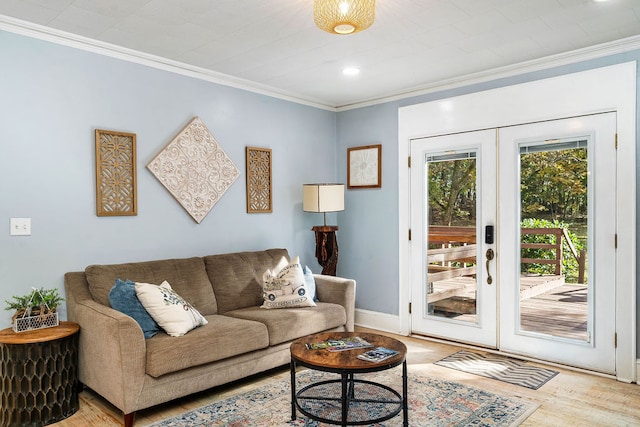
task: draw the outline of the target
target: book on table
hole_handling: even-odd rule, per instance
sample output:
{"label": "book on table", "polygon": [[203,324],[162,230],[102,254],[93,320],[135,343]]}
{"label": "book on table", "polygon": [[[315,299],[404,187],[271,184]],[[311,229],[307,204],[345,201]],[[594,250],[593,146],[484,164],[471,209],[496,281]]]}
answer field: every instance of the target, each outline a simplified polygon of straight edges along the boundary
{"label": "book on table", "polygon": [[373,362],[380,362],[390,358],[398,354],[398,351],[393,350],[382,347],[377,347],[357,356],[356,357],[362,360]]}
{"label": "book on table", "polygon": [[320,342],[306,344],[307,349],[313,350],[324,349],[331,351],[341,351],[355,349],[373,347],[370,343],[360,337],[347,337],[339,339],[332,339]]}

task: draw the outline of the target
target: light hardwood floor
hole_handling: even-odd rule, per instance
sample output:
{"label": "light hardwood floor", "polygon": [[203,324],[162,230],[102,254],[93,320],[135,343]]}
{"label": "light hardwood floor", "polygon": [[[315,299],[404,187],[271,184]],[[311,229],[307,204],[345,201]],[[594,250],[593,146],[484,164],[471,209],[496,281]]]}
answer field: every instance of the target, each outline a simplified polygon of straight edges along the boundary
{"label": "light hardwood floor", "polygon": [[[432,342],[418,338],[386,334],[401,340],[408,346],[409,375],[413,370],[425,372],[438,378],[462,383],[494,393],[506,396],[515,396],[535,402],[541,406],[521,425],[526,426],[570,426],[574,427],[593,426],[640,426],[640,386],[618,382],[610,378],[553,367],[561,373],[537,390],[533,390],[437,366],[431,363],[462,349],[453,345]],[[277,378],[288,378],[289,371],[287,366],[257,376],[203,392],[156,407],[141,411],[137,414],[135,426],[142,426],[177,415],[188,410],[197,408],[222,398],[240,393]],[[64,427],[122,426],[122,416],[119,411],[90,390],[85,390],[80,395],[80,410],[69,418],[53,425]],[[378,332],[356,327],[356,331]],[[420,425],[410,422],[411,426]]]}

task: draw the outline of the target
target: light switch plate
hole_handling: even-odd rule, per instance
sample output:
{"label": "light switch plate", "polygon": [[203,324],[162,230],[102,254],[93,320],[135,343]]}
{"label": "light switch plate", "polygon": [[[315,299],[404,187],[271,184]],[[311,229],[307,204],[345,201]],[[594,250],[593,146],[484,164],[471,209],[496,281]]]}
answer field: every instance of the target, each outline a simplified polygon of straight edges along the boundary
{"label": "light switch plate", "polygon": [[10,235],[17,235],[15,236],[23,235],[21,236],[31,235],[31,218],[10,218]]}

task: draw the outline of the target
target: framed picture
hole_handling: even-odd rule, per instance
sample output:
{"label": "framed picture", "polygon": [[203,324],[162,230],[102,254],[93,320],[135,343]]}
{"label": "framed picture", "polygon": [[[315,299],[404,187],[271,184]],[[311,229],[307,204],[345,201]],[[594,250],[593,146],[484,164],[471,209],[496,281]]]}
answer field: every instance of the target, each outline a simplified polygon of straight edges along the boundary
{"label": "framed picture", "polygon": [[381,165],[382,159],[381,155],[382,148],[381,144],[347,148],[347,188],[380,188],[382,184],[382,170]]}
{"label": "framed picture", "polygon": [[96,204],[97,216],[137,216],[136,161],[136,134],[95,129],[96,159]]}
{"label": "framed picture", "polygon": [[246,147],[246,185],[247,207],[247,213],[272,213],[272,150],[266,148]]}

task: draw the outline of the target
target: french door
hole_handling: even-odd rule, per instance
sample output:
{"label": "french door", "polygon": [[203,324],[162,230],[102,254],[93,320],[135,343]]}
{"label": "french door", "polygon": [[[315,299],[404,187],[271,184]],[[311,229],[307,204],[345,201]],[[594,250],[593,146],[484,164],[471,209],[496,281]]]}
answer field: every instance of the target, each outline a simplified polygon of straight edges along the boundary
{"label": "french door", "polygon": [[486,130],[411,141],[412,166],[411,170],[412,230],[412,266],[412,311],[411,322],[413,331],[496,348],[497,336],[495,258],[483,264],[483,258],[489,250],[495,251],[495,243],[486,243],[484,232],[486,226],[496,226],[496,146],[497,130]]}
{"label": "french door", "polygon": [[413,332],[455,340],[607,373],[615,373],[616,189],[615,112],[516,126],[411,140],[411,228],[413,237],[411,243],[411,328]]}

